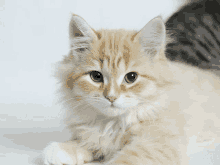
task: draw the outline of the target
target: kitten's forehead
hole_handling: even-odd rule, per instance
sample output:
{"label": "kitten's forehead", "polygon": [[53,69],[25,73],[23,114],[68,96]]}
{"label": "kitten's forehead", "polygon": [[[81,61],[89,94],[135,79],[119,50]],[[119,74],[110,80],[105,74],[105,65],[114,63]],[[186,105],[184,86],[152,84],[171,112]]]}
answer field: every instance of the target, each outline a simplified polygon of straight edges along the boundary
{"label": "kitten's forehead", "polygon": [[103,30],[98,32],[100,37],[99,41],[93,43],[93,55],[98,59],[100,68],[105,76],[111,76],[118,77],[122,74],[124,74],[132,63],[132,59],[137,58],[135,57],[139,52],[139,45],[134,44],[131,38],[135,35],[135,31],[113,30]]}

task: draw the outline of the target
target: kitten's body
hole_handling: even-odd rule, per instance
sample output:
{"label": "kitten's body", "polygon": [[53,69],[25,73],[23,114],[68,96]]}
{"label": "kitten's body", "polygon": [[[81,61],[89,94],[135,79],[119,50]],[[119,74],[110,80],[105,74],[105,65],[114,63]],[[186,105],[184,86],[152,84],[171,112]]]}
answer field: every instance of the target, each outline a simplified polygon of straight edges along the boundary
{"label": "kitten's body", "polygon": [[[219,106],[220,94],[220,80],[214,75],[209,72],[205,71],[179,63],[171,62],[165,58],[165,53],[166,37],[165,28],[160,18],[156,18],[151,21],[138,33],[129,31],[119,30],[105,30],[94,32],[79,16],[73,15],[70,25],[70,31],[71,49],[70,53],[58,66],[57,77],[60,78],[62,85],[61,89],[67,110],[67,123],[74,134],[70,142],[62,143],[53,143],[45,149],[45,164],[81,164],[99,159],[103,154],[104,158],[104,164],[144,164],[148,165],[170,164],[175,165],[179,164],[184,165],[188,164],[187,149],[191,138],[197,138],[195,143],[202,144],[205,140],[213,143],[220,142],[220,110]],[[127,74],[135,71],[138,75],[134,82],[128,83],[126,79]],[[92,71],[99,71],[103,76],[103,80],[98,82],[91,76]]]}

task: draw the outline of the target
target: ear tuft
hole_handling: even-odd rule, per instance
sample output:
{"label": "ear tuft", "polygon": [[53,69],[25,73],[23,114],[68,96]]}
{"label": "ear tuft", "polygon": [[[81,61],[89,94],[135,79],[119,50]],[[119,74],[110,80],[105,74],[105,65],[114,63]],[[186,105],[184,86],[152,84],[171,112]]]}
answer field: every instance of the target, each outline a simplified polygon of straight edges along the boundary
{"label": "ear tuft", "polygon": [[83,18],[75,14],[72,14],[71,20],[69,24],[69,34],[70,40],[75,38],[76,37],[88,37],[92,40],[97,39],[97,37],[94,31],[87,23]]}

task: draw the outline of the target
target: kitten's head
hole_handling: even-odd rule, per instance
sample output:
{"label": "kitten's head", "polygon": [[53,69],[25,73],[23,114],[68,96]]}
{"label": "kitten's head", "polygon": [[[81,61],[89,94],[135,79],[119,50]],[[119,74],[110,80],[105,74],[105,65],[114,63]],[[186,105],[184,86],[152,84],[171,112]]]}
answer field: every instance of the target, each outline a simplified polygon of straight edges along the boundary
{"label": "kitten's head", "polygon": [[62,80],[69,99],[77,106],[79,103],[81,109],[95,109],[108,116],[118,116],[131,111],[139,109],[140,106],[144,107],[157,96],[159,89],[164,85],[164,80],[161,72],[166,64],[166,60],[164,50],[166,39],[166,33],[164,24],[161,18],[157,17],[150,21],[140,32],[120,30],[105,30],[95,31],[80,17],[76,15],[73,15],[70,22],[69,31],[71,50],[69,56],[65,57],[62,63],[63,70],[60,68]]}

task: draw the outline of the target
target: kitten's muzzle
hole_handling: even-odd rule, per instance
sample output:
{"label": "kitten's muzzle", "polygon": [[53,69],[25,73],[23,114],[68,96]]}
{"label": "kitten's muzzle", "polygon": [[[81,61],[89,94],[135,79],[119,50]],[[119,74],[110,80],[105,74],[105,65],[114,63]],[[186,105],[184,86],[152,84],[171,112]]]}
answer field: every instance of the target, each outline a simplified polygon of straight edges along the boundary
{"label": "kitten's muzzle", "polygon": [[104,97],[112,103],[117,99],[115,96],[106,96]]}

